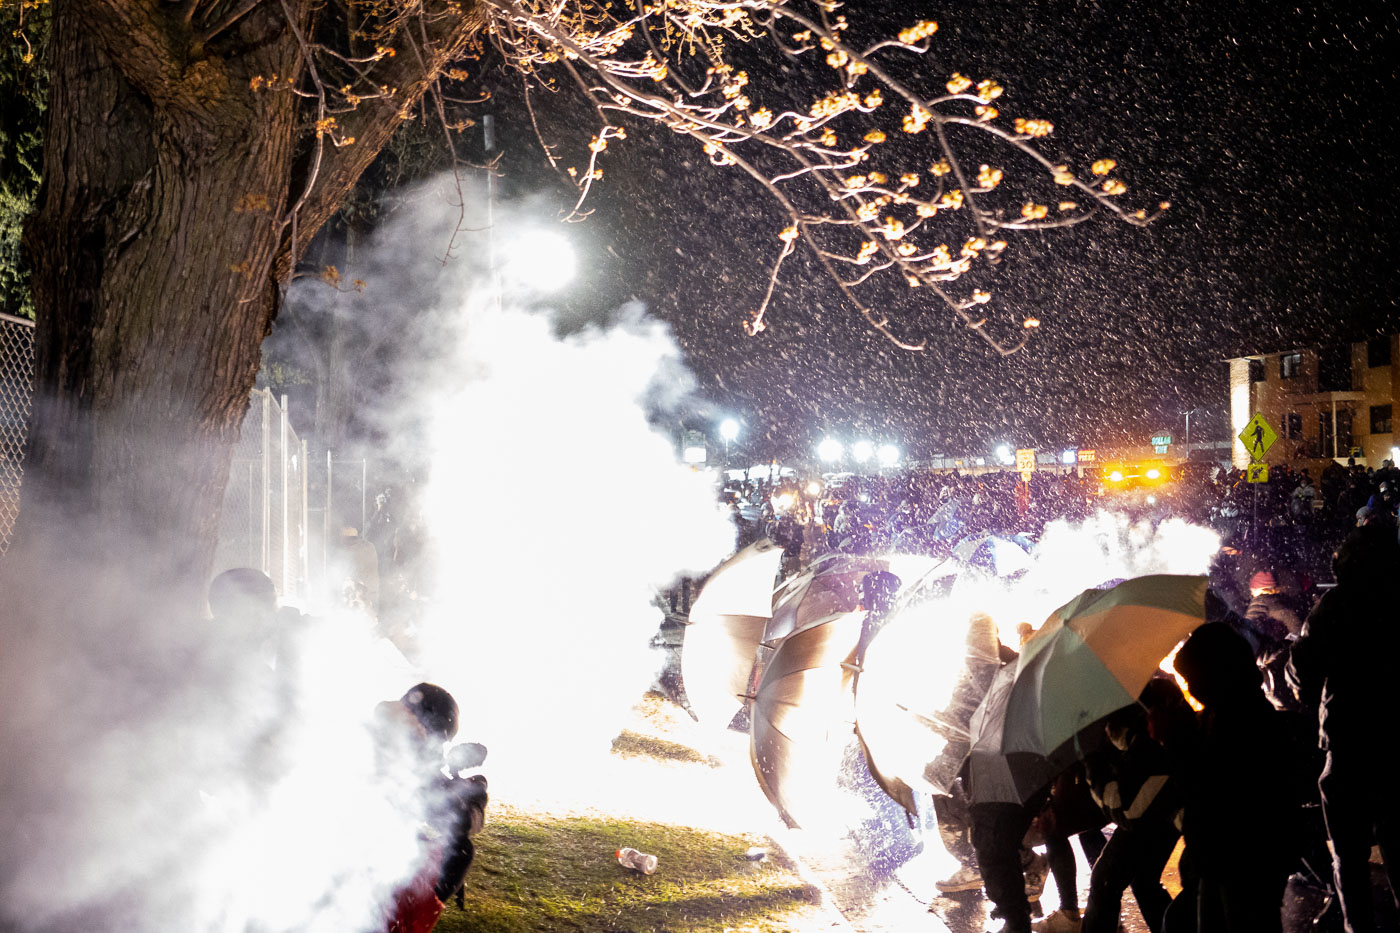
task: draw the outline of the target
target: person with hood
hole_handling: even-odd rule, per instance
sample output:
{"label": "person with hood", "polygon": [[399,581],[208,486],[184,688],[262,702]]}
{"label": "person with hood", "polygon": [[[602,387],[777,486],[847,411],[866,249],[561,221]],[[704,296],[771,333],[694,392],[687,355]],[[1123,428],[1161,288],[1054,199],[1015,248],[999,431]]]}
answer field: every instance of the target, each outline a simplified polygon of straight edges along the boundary
{"label": "person with hood", "polygon": [[429,858],[416,877],[396,893],[386,933],[430,933],[445,909],[445,902],[460,891],[475,853],[471,837],[482,828],[488,798],[485,778],[478,774],[463,776],[459,773],[479,766],[486,757],[485,747],[473,744],[457,746],[444,758],[443,746],[458,733],[459,705],[448,691],[436,684],[420,683],[409,689],[398,701],[387,701],[376,708],[375,723],[382,768],[387,775],[410,783],[413,798],[419,795],[426,805],[423,839]]}
{"label": "person with hood", "polygon": [[1376,724],[1391,724],[1400,713],[1400,703],[1393,685],[1394,660],[1400,645],[1400,628],[1396,616],[1396,581],[1400,566],[1400,548],[1392,525],[1371,523],[1358,528],[1341,544],[1333,560],[1338,585],[1325,594],[1307,618],[1288,664],[1288,676],[1305,706],[1318,709],[1320,745],[1327,757],[1318,783],[1333,856],[1334,879],[1347,931],[1374,930],[1369,854],[1373,839],[1379,843],[1393,893],[1400,890],[1396,859],[1400,857],[1400,799],[1394,790],[1394,770],[1389,764],[1393,750]]}
{"label": "person with hood", "polygon": [[1295,752],[1286,716],[1269,703],[1262,689],[1262,678],[1249,643],[1226,622],[1207,622],[1188,638],[1174,659],[1174,667],[1203,709],[1198,716],[1198,731],[1184,753],[1180,767],[1183,801],[1182,832],[1186,847],[1182,862],[1183,884],[1194,889],[1198,933],[1281,933],[1283,893],[1299,854],[1301,800],[1289,776]]}

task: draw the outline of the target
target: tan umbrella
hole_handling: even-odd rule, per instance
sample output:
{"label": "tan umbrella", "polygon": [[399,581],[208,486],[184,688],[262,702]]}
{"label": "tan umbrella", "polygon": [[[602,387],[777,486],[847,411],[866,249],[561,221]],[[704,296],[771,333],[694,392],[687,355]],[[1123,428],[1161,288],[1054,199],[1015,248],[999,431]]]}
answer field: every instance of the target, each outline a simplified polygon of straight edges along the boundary
{"label": "tan umbrella", "polygon": [[842,757],[853,736],[854,717],[853,700],[854,655],[861,631],[864,612],[842,612],[817,620],[782,640],[767,660],[753,701],[751,729],[751,758],[761,789],[790,825],[811,825],[821,808],[830,805],[842,768]]}
{"label": "tan umbrella", "polygon": [[915,793],[948,793],[970,746],[970,722],[999,666],[996,627],[990,617],[969,611],[969,607],[936,597],[901,608],[875,635],[865,652],[855,688],[855,708],[858,729],[870,771],[882,788],[911,814],[917,814]]}
{"label": "tan umbrella", "polygon": [[757,649],[771,614],[773,583],[783,554],[780,546],[765,538],[737,552],[710,575],[692,606],[684,636],[681,658],[682,679],[689,706],[699,721],[724,727],[744,705]]}

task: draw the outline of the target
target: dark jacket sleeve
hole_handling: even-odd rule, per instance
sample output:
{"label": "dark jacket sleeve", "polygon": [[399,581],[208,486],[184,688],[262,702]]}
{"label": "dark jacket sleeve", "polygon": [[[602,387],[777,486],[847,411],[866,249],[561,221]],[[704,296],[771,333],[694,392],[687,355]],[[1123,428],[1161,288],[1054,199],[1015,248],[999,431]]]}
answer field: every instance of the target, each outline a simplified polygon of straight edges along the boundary
{"label": "dark jacket sleeve", "polygon": [[1335,636],[1341,610],[1339,593],[1335,589],[1324,596],[1305,621],[1299,638],[1292,647],[1286,670],[1287,681],[1302,702],[1311,709],[1320,705],[1322,691],[1332,664],[1335,651]]}

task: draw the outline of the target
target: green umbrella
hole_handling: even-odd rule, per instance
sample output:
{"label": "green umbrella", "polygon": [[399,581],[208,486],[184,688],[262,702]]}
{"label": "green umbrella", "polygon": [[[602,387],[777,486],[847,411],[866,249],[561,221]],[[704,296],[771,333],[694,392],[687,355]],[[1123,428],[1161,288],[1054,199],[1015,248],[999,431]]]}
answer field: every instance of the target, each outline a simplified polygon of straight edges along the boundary
{"label": "green umbrella", "polygon": [[1116,711],[1133,703],[1174,647],[1204,621],[1205,576],[1153,575],[1127,580],[1111,588],[1085,591],[1053,613],[1039,631],[1023,646],[1018,660],[1000,671],[971,723],[972,748],[970,755],[973,800],[1024,802],[1050,779],[1097,746],[1100,730],[1091,728]]}

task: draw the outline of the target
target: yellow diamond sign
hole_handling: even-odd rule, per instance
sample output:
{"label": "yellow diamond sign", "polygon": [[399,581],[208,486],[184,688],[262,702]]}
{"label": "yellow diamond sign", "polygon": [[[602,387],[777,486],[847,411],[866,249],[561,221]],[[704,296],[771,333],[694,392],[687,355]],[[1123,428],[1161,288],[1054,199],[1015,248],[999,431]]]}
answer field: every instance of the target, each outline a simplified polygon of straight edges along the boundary
{"label": "yellow diamond sign", "polygon": [[1247,481],[1250,483],[1267,483],[1269,478],[1269,469],[1268,464],[1255,462],[1250,464],[1247,469]]}
{"label": "yellow diamond sign", "polygon": [[1262,461],[1265,455],[1277,439],[1277,434],[1261,414],[1256,413],[1238,436],[1254,462]]}

